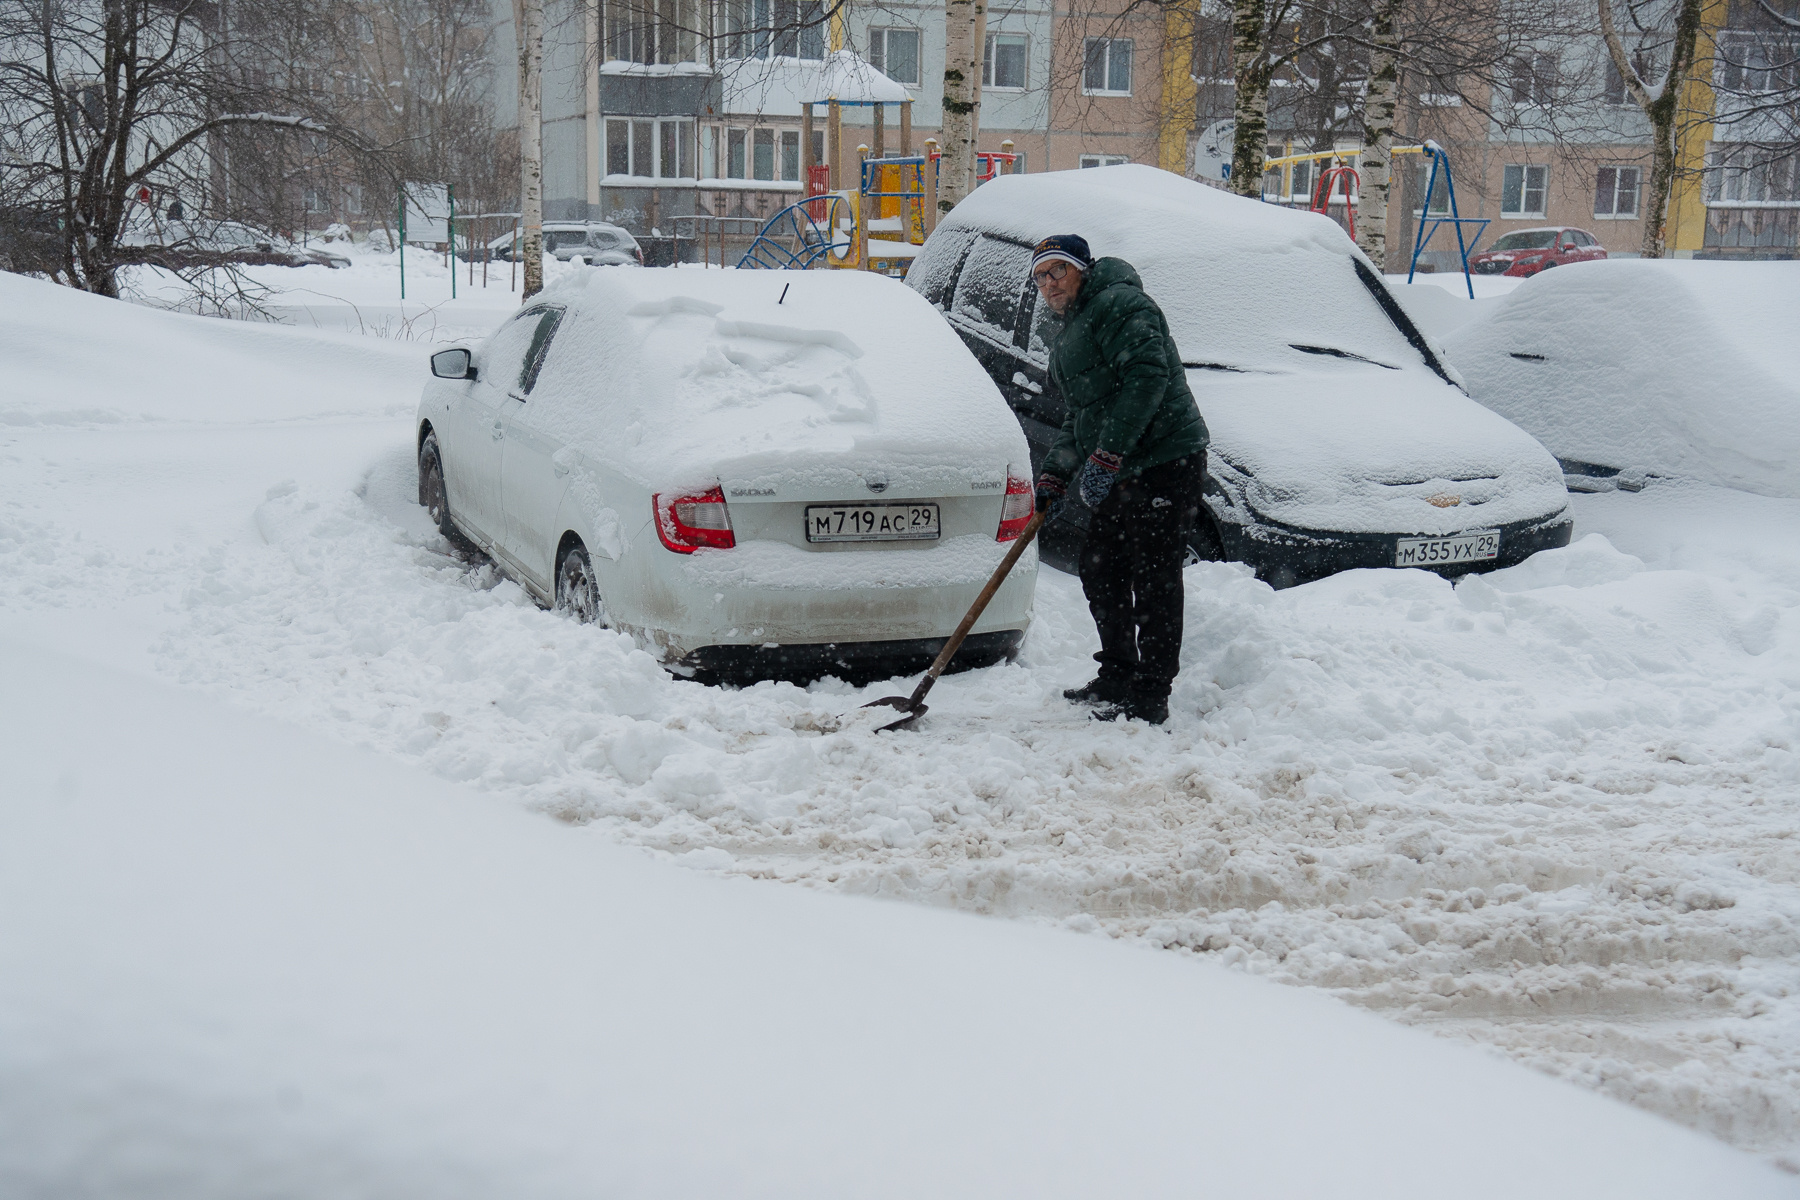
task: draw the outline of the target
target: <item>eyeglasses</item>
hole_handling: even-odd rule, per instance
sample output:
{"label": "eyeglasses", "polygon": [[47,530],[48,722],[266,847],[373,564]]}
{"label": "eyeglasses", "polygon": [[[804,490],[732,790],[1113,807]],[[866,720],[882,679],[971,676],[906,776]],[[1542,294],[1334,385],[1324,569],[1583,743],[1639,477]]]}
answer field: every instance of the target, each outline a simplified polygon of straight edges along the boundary
{"label": "eyeglasses", "polygon": [[1064,261],[1057,261],[1046,265],[1046,267],[1033,273],[1034,282],[1041,288],[1049,281],[1061,282],[1071,268],[1071,264]]}

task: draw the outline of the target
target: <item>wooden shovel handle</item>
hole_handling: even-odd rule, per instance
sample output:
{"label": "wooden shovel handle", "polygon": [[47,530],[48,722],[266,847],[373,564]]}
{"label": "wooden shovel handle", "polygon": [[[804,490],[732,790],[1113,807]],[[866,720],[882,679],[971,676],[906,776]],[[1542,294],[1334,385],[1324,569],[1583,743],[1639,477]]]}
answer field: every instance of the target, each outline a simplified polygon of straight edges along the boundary
{"label": "wooden shovel handle", "polygon": [[954,657],[973,625],[979,618],[1020,557],[1034,539],[1044,522],[1046,514],[1040,511],[1035,513],[1020,536],[1009,550],[913,693],[910,702],[916,706],[923,698]]}

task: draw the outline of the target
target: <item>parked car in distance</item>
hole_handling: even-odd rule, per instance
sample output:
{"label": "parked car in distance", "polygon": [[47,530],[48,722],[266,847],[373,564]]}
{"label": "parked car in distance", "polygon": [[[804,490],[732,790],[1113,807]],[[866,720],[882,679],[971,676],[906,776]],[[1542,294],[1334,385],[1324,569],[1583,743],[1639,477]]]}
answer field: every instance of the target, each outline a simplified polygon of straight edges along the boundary
{"label": "parked car in distance", "polygon": [[[565,262],[579,254],[591,265],[643,265],[643,252],[633,235],[619,226],[602,222],[547,222],[542,226],[545,253]],[[514,253],[515,233],[510,231],[489,241],[488,246],[495,260],[510,261]]]}
{"label": "parked car in distance", "polygon": [[1570,263],[1603,260],[1609,255],[1593,235],[1584,230],[1566,227],[1546,227],[1509,232],[1501,236],[1486,249],[1469,257],[1469,270],[1476,274],[1527,277],[1549,268]]}
{"label": "parked car in distance", "polygon": [[[1147,166],[1124,166],[1001,177],[976,190],[941,221],[908,273],[906,283],[941,310],[1011,403],[1039,465],[1063,422],[1064,406],[1048,376],[1048,345],[1059,326],[1028,277],[1032,245],[1051,233],[1079,233],[1097,254],[1130,261],[1166,315],[1211,437],[1201,524],[1190,546],[1198,557],[1242,561],[1279,586],[1357,567],[1419,566],[1453,575],[1515,563],[1540,549],[1568,544],[1572,528],[1562,476],[1554,458],[1527,433],[1471,400],[1366,259],[1330,219],[1240,198]],[[1091,514],[1073,498],[1042,534],[1045,561],[1072,570]]]}
{"label": "parked car in distance", "polygon": [[1800,497],[1800,340],[1794,337],[1795,314],[1800,313],[1800,269],[1791,263],[1617,259],[1575,272],[1551,272],[1521,285],[1447,339],[1447,348],[1475,399],[1532,433],[1561,461],[1571,491],[1638,490],[1650,476],[1676,476],[1770,495]]}
{"label": "parked car in distance", "polygon": [[299,266],[320,265],[335,269],[351,266],[350,258],[321,244],[301,245],[280,234],[235,221],[185,220],[152,221],[138,218],[127,231],[124,240],[144,261],[173,268],[215,265],[249,266],[260,265]]}
{"label": "parked car in distance", "polygon": [[[931,307],[903,286],[864,273],[579,271],[533,299],[481,345],[436,352],[417,414],[420,499],[444,533],[470,539],[540,602],[629,633],[678,673],[709,678],[880,678],[928,666],[1033,513],[1028,444],[993,384]],[[1036,575],[1036,551],[1026,552],[959,652],[959,667],[990,664],[1017,652],[1029,623]]]}

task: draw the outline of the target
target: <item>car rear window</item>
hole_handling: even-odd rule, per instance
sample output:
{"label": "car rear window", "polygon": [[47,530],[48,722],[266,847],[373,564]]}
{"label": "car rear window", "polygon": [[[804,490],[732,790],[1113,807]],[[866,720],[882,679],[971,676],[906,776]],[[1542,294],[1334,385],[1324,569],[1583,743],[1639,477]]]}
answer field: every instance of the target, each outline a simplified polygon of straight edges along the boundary
{"label": "car rear window", "polygon": [[1025,283],[1029,277],[1032,250],[1028,246],[983,234],[968,256],[958,279],[950,312],[952,317],[975,326],[988,338],[1005,345],[1012,344]]}

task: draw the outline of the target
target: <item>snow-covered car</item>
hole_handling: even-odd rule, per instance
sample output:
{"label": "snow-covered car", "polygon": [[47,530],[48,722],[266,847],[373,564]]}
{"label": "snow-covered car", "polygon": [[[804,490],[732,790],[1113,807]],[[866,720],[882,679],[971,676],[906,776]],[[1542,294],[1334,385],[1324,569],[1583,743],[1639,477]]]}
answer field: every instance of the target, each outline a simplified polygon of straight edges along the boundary
{"label": "snow-covered car", "polygon": [[[941,310],[1003,391],[1040,462],[1064,420],[1064,406],[1047,376],[1048,344],[1057,326],[1029,277],[1031,246],[1050,233],[1080,233],[1097,254],[1131,262],[1166,315],[1211,435],[1202,519],[1191,547],[1199,557],[1247,562],[1278,586],[1356,567],[1413,566],[1457,574],[1516,563],[1538,550],[1568,544],[1572,529],[1561,472],[1554,458],[1526,432],[1471,400],[1359,250],[1330,219],[1240,198],[1147,166],[1125,166],[1001,177],[975,191],[941,222],[908,273],[907,284]],[[1073,498],[1043,534],[1045,560],[1068,569],[1076,561],[1091,513]]]}
{"label": "snow-covered car", "polygon": [[[579,255],[591,265],[643,265],[643,252],[633,235],[619,226],[602,222],[547,222],[542,225],[545,253],[565,262]],[[504,261],[510,260],[515,251],[516,233],[509,231],[487,243],[493,258]]]}
{"label": "snow-covered car", "polygon": [[1550,268],[1571,263],[1606,260],[1609,254],[1595,237],[1585,230],[1568,227],[1548,227],[1507,232],[1485,249],[1469,257],[1469,270],[1474,274],[1528,277]]}
{"label": "snow-covered car", "polygon": [[139,216],[128,227],[124,240],[148,261],[175,268],[215,265],[256,266],[266,265],[295,266],[321,265],[334,269],[349,267],[352,259],[321,244],[301,245],[280,234],[236,221],[186,220],[175,219],[155,221]]}
{"label": "snow-covered car", "polygon": [[[418,409],[419,498],[446,534],[464,534],[541,602],[629,633],[677,671],[707,678],[866,676],[923,668],[942,646],[1033,512],[1029,447],[994,386],[934,311],[915,294],[887,280],[855,273],[581,271],[532,300],[479,347],[438,351]],[[958,656],[959,666],[987,665],[1016,653],[1028,626],[1037,569],[1029,550],[990,604]]]}
{"label": "snow-covered car", "polygon": [[1790,263],[1620,260],[1534,278],[1448,338],[1446,346],[1475,399],[1529,431],[1562,461],[1571,490],[1635,489],[1649,475],[1681,476],[1770,495],[1800,496],[1800,341],[1794,337],[1795,314],[1800,313],[1800,269]]}

